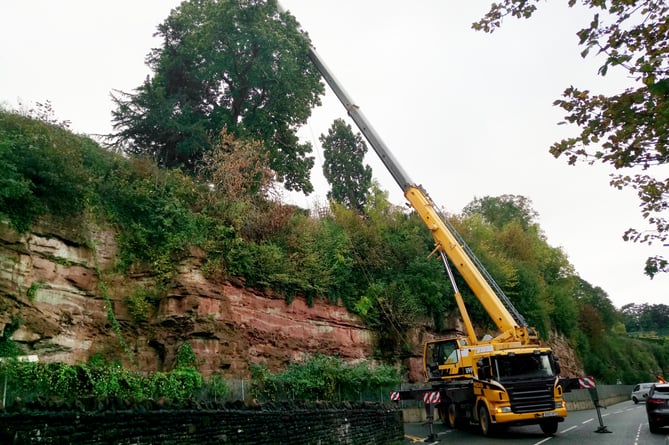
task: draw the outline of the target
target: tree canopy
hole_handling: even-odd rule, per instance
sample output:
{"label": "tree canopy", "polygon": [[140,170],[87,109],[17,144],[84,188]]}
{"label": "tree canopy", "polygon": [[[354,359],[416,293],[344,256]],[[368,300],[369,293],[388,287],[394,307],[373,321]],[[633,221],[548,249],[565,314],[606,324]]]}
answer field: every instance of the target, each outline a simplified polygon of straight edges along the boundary
{"label": "tree canopy", "polygon": [[[669,197],[669,177],[657,167],[669,163],[669,5],[666,1],[648,0],[581,0],[581,5],[593,10],[591,23],[577,33],[578,44],[583,47],[581,56],[596,54],[604,60],[597,73],[603,76],[613,69],[626,71],[632,85],[623,91],[609,96],[571,86],[565,89],[561,98],[553,102],[566,112],[565,121],[580,127],[580,134],[554,143],[549,150],[556,157],[566,157],[570,165],[579,161],[609,165],[625,173],[612,174],[611,185],[618,188],[631,187],[636,191],[640,201],[641,213],[652,229],[629,228],[623,236],[626,241],[664,244],[669,237],[669,221],[666,216]],[[538,0],[506,0],[493,4],[490,10],[480,21],[473,24],[474,29],[492,32],[500,26],[504,17],[530,18],[537,9]],[[669,262],[659,253],[646,261],[645,272],[652,277],[657,273],[669,271]],[[570,8],[577,4],[576,0],[567,0]]]}
{"label": "tree canopy", "polygon": [[503,195],[498,197],[492,197],[488,196],[481,198],[476,198],[463,209],[463,214],[467,215],[480,214],[491,224],[499,228],[513,221],[517,221],[524,229],[528,229],[531,225],[535,224],[537,213],[531,206],[531,201],[527,198],[523,196],[513,195]]}
{"label": "tree canopy", "polygon": [[361,213],[363,212],[372,183],[372,168],[362,162],[367,151],[367,147],[360,134],[354,134],[351,127],[340,119],[336,119],[328,131],[327,135],[321,135],[319,139],[323,145],[324,156],[323,173],[331,188],[327,195],[328,198],[340,203]]}
{"label": "tree canopy", "polygon": [[310,144],[299,142],[296,131],[308,118],[314,106],[319,105],[324,89],[319,73],[309,60],[308,53],[309,39],[289,13],[278,12],[276,0],[188,0],[178,6],[158,28],[156,35],[162,38],[162,47],[153,49],[146,58],[153,74],[131,93],[119,92],[113,97],[117,108],[113,111],[114,139],[129,152],[154,157],[161,166],[181,167],[192,172],[201,158],[212,146],[212,137],[223,129],[237,137],[262,141],[269,155],[270,165],[287,189],[308,192],[314,190],[308,177],[314,162]]}

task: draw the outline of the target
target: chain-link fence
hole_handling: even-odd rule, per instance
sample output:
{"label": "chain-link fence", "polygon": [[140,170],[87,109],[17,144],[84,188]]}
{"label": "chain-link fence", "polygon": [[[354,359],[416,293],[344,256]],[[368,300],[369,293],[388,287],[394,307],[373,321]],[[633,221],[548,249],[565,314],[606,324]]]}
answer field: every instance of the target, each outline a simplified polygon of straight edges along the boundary
{"label": "chain-link fence", "polygon": [[[305,400],[304,394],[308,394],[307,398],[310,400],[318,400],[362,402],[390,402],[390,392],[397,389],[397,387],[392,387],[372,389],[346,388],[339,386],[330,394],[323,394],[319,388],[314,388],[311,392],[308,388],[302,387],[296,388],[295,383],[283,385],[275,382],[271,389],[271,400]],[[267,391],[259,390],[253,385],[253,381],[241,379],[226,379],[227,387],[227,392],[225,396],[225,401],[246,400],[253,398],[263,402],[270,398],[267,394]]]}

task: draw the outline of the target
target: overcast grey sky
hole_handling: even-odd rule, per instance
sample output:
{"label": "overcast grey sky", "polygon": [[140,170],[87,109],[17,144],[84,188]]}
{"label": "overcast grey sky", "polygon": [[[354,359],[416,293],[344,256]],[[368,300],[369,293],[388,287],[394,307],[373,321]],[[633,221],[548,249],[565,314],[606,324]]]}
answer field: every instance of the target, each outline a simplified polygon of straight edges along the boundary
{"label": "overcast grey sky", "polygon": [[[581,59],[575,32],[590,21],[586,12],[565,7],[566,0],[541,3],[539,12],[530,20],[507,19],[502,29],[490,35],[471,30],[471,24],[485,13],[490,2],[480,0],[456,1],[432,0],[282,0],[282,6],[293,13],[310,36],[319,53],[356,102],[412,179],[425,187],[437,205],[455,214],[476,197],[516,194],[530,197],[550,245],[563,248],[581,278],[604,289],[617,307],[630,303],[665,303],[669,277],[663,275],[651,281],[642,274],[645,257],[660,251],[621,240],[627,227],[643,225],[636,197],[631,190],[619,191],[608,186],[610,170],[602,167],[571,166],[547,153],[550,144],[575,133],[577,129],[559,124],[564,114],[551,104],[569,84],[607,95],[623,88],[631,82],[618,72],[604,78],[596,76],[598,61]],[[105,1],[75,0],[3,0],[0,4],[0,103],[10,108],[50,99],[59,119],[71,120],[74,131],[89,134],[110,133],[111,90],[132,91],[150,73],[143,60],[150,49],[161,44],[152,36],[156,28],[178,4],[179,0]],[[336,118],[344,118],[346,113],[330,91],[300,134],[314,145],[317,163],[323,160],[318,138]],[[371,151],[367,161],[395,205],[404,203],[401,192]],[[318,191],[307,198],[293,198],[306,207],[324,201],[327,187],[318,165],[313,178]]]}

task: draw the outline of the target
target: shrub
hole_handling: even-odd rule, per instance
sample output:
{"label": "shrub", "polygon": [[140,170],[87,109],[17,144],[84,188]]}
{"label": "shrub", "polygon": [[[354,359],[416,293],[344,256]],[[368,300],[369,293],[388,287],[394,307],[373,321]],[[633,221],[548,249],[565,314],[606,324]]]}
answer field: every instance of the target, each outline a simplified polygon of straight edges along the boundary
{"label": "shrub", "polygon": [[363,392],[376,391],[399,385],[401,381],[400,375],[395,368],[384,365],[372,366],[368,363],[362,363],[355,365],[351,365],[336,357],[330,357],[322,355],[315,355],[303,363],[291,363],[284,372],[276,374],[271,373],[265,364],[252,364],[252,392],[258,398],[266,400],[283,400],[287,399],[302,400],[359,400]]}
{"label": "shrub", "polygon": [[146,321],[151,314],[151,311],[157,298],[155,290],[141,288],[143,289],[138,289],[131,293],[126,302],[130,314],[136,322],[141,322]]}
{"label": "shrub", "polygon": [[[86,364],[69,365],[61,363],[48,364],[7,360],[0,362],[0,377],[7,378],[8,400],[20,400],[27,402],[52,400],[73,403],[86,398],[94,397],[100,400],[118,399],[135,401],[164,399],[174,403],[180,403],[195,399],[202,394],[203,382],[202,377],[195,368],[186,366],[167,372],[158,372],[147,375],[124,368],[118,363],[106,363],[98,357],[94,357]],[[227,391],[225,383],[214,379],[210,391],[220,397]]]}
{"label": "shrub", "polygon": [[75,135],[60,126],[46,124],[32,118],[0,110],[0,169],[3,173],[0,177],[0,217],[6,218],[12,227],[21,232],[27,231],[36,218],[48,213],[57,216],[76,216],[84,209],[89,191],[88,185],[90,176],[85,164],[83,154],[98,146],[91,139]]}
{"label": "shrub", "polygon": [[197,359],[192,347],[189,342],[183,342],[179,347],[177,351],[176,360],[176,369],[189,368],[197,368]]}
{"label": "shrub", "polygon": [[212,400],[216,402],[223,400],[229,391],[228,385],[226,381],[222,375],[218,374],[211,374],[209,379],[204,382],[202,386],[202,397],[206,400]]}

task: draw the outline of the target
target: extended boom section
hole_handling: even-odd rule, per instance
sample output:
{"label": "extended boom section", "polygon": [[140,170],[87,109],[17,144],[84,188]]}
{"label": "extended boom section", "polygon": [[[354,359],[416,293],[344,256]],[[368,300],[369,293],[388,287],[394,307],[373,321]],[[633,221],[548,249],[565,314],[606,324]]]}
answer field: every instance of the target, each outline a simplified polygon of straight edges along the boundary
{"label": "extended boom section", "polygon": [[[436,211],[431,200],[425,191],[410,180],[408,176],[364,115],[359,106],[355,104],[321,59],[315,49],[310,48],[309,56],[335,94],[402,190],[406,198],[430,230],[435,240],[436,249],[444,252],[451,261],[502,333],[495,339],[500,342],[519,342],[526,344],[536,340],[536,336],[530,334],[526,325],[520,325],[498,297],[489,283],[459,241],[457,236],[449,229]],[[462,317],[469,319],[459,294],[456,297]],[[468,336],[472,337],[472,333],[468,331]],[[464,324],[469,325],[468,319]]]}
{"label": "extended boom section", "polygon": [[313,47],[310,47],[309,53],[309,57],[340,101],[361,132],[366,138],[379,157],[402,190],[406,190],[412,183],[407,174],[396,160],[385,144],[368,121],[360,109],[351,99],[344,89],[332,74]]}
{"label": "extended boom section", "polygon": [[417,186],[409,186],[405,191],[405,196],[427,226],[435,240],[436,249],[443,251],[450,260],[501,332],[499,336],[494,339],[496,343],[517,342],[528,344],[536,339],[535,335],[530,335],[527,326],[519,326],[514,318],[504,305],[466,251],[453,232],[449,229],[436,211],[433,203],[427,194]]}

